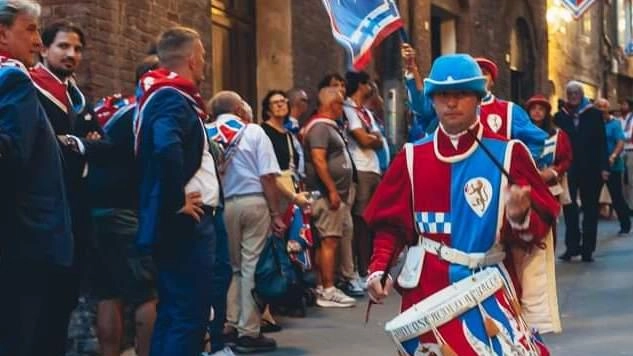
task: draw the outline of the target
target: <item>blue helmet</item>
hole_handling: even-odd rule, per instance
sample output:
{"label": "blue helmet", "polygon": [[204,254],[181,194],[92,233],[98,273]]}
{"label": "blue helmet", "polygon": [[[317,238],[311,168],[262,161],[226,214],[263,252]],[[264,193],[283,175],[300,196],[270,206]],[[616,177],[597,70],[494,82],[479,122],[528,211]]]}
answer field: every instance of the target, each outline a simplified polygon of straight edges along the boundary
{"label": "blue helmet", "polygon": [[446,91],[464,91],[475,92],[478,96],[483,97],[487,94],[486,83],[486,79],[476,61],[470,55],[464,54],[453,54],[438,57],[433,63],[429,77],[424,79],[424,94],[431,97],[435,92]]}

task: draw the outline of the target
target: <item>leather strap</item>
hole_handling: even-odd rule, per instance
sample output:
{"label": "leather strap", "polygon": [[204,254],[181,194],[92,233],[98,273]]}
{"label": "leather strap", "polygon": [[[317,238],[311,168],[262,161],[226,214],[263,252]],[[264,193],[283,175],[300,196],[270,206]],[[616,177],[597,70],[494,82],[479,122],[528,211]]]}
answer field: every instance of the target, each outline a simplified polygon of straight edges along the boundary
{"label": "leather strap", "polygon": [[440,243],[436,241],[427,238],[422,240],[422,245],[427,252],[435,255],[442,260],[474,269],[497,264],[503,261],[506,255],[499,245],[495,245],[492,249],[485,253],[467,253]]}

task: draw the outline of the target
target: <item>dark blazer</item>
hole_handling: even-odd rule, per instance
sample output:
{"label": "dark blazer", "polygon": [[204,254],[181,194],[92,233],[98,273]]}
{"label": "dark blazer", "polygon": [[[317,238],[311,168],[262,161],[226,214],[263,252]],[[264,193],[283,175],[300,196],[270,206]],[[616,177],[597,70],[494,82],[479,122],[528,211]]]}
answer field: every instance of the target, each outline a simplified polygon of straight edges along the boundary
{"label": "dark blazer", "polygon": [[581,179],[589,179],[593,181],[601,182],[601,172],[609,170],[608,161],[606,151],[606,140],[605,127],[601,111],[593,107],[589,107],[578,115],[578,126],[576,127],[574,123],[574,116],[564,108],[554,116],[554,123],[564,131],[568,136],[571,143],[573,154],[573,160],[569,172],[570,178]]}
{"label": "dark blazer", "polygon": [[[111,146],[103,131],[99,125],[95,114],[91,106],[87,105],[84,96],[74,84],[69,85],[69,94],[74,108],[65,109],[56,103],[41,82],[38,86],[38,96],[56,135],[72,135],[80,139],[85,149],[84,155],[78,152],[70,146],[61,143],[64,161],[64,174],[72,221],[72,228],[79,259],[87,253],[90,237],[92,233],[91,197],[84,171],[86,169],[90,170],[90,163],[101,160],[107,160],[110,153]],[[93,131],[99,132],[103,139],[96,141],[85,140],[86,135]]]}
{"label": "dark blazer", "polygon": [[48,262],[68,267],[73,259],[73,238],[71,230],[71,223],[62,168],[62,157],[55,135],[38,100],[36,89],[27,74],[18,68],[0,67],[0,134],[3,148],[0,176],[0,255],[5,254],[15,257]]}
{"label": "dark blazer", "polygon": [[[69,88],[70,96],[74,102],[80,102],[83,104],[77,104],[75,110],[71,109],[67,111],[52,100],[49,93],[38,89],[38,96],[54,130],[57,135],[74,135],[81,140],[85,148],[85,155],[79,154],[68,147],[62,145],[65,163],[65,167],[68,178],[75,183],[81,178],[83,173],[86,162],[91,162],[97,160],[107,160],[109,157],[111,145],[104,132],[98,123],[96,114],[94,112],[92,106],[85,103],[85,99],[77,87],[72,84]],[[86,135],[93,131],[98,132],[103,138],[97,141],[90,141],[85,139]]]}
{"label": "dark blazer", "polygon": [[139,196],[138,191],[138,168],[134,152],[133,120],[136,113],[136,104],[130,104],[119,109],[105,125],[103,129],[113,147],[107,160],[100,160],[91,164],[88,176],[88,186],[91,194],[92,206],[98,208],[137,209]]}
{"label": "dark blazer", "polygon": [[205,136],[200,120],[190,103],[174,89],[168,87],[157,90],[143,107],[137,158],[140,169],[139,229],[137,243],[143,249],[154,247],[168,246],[177,241],[192,236],[196,221],[186,215],[177,213],[185,204],[184,187],[201,165]]}

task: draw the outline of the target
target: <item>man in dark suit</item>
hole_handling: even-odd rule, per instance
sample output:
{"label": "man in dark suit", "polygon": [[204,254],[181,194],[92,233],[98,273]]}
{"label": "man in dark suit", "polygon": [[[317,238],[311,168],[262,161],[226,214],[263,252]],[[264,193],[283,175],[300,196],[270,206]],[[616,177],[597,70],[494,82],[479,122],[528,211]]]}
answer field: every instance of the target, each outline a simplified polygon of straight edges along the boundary
{"label": "man in dark suit", "polygon": [[74,80],[74,73],[82,58],[82,52],[85,45],[84,35],[81,29],[72,23],[60,21],[45,27],[42,32],[43,47],[41,54],[43,61],[30,71],[38,91],[38,95],[61,145],[64,156],[65,176],[73,223],[73,233],[77,242],[78,257],[82,257],[91,229],[90,203],[86,180],[90,161],[108,158],[109,141],[101,139],[104,135],[94,113]]}
{"label": "man in dark suit", "polygon": [[[592,254],[595,250],[596,244],[600,191],[604,181],[608,179],[609,166],[606,151],[606,143],[604,122],[600,111],[594,107],[584,95],[583,87],[579,82],[571,81],[566,88],[567,100],[555,116],[554,121],[570,138],[574,159],[568,172],[568,186],[572,203],[564,206],[564,214],[566,229],[565,237],[566,251],[559,258],[567,262],[573,257],[582,254],[583,262],[593,262]],[[577,192],[580,193],[583,215],[582,232],[579,228],[579,208],[577,204]]]}
{"label": "man in dark suit", "polygon": [[63,177],[61,153],[53,131],[39,102],[36,90],[25,66],[32,66],[42,44],[38,30],[39,4],[29,0],[0,0],[0,291],[0,356],[46,355],[61,356],[65,354],[68,319],[59,309],[69,301],[60,287],[66,284],[69,277],[68,269],[73,259],[73,239]]}
{"label": "man in dark suit", "polygon": [[150,249],[157,269],[157,285],[159,301],[150,354],[154,356],[188,356],[200,354],[211,305],[212,268],[214,261],[214,247],[216,236],[214,217],[222,201],[221,190],[214,159],[209,152],[203,121],[206,117],[205,105],[197,87],[204,77],[205,51],[198,33],[190,28],[175,27],[160,34],[157,47],[161,68],[147,73],[140,80],[141,95],[138,106],[139,114],[135,127],[137,160],[140,166],[140,192],[138,244],[142,249]]}
{"label": "man in dark suit", "polygon": [[71,269],[73,277],[68,284],[59,287],[68,293],[69,304],[65,307],[68,318],[78,302],[81,275],[86,276],[87,267],[90,262],[87,256],[91,244],[91,237],[93,229],[90,206],[90,193],[87,188],[86,178],[90,168],[89,163],[99,159],[105,159],[109,151],[109,142],[103,139],[103,133],[91,108],[74,80],[74,73],[82,58],[82,52],[85,45],[84,35],[81,29],[74,24],[60,20],[45,27],[42,32],[42,45],[41,56],[43,61],[31,70],[31,75],[38,90],[38,96],[62,148],[64,163],[64,175],[72,222],[72,229],[75,240],[74,260]]}

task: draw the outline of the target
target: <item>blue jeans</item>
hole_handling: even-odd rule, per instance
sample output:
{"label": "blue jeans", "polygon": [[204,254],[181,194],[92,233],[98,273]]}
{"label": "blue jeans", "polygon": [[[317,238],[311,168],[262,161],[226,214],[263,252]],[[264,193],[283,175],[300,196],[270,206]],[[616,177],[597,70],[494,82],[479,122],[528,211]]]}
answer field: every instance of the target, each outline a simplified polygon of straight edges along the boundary
{"label": "blue jeans", "polygon": [[211,340],[211,353],[217,352],[225,347],[223,340],[223,334],[224,324],[226,320],[227,294],[232,275],[232,271],[228,249],[228,236],[225,225],[223,212],[219,211],[215,216],[216,241],[215,246],[215,263],[213,267],[213,277],[211,281],[212,292],[211,303],[214,309],[215,315],[214,319],[208,324],[208,330]]}
{"label": "blue jeans", "polygon": [[157,270],[157,285],[159,300],[157,311],[157,316],[152,337],[150,356],[188,356],[199,355],[202,350],[202,344],[209,318],[212,297],[212,285],[208,282],[213,279],[214,257],[214,247],[217,234],[215,228],[215,217],[206,212],[195,228],[194,236],[181,236],[179,240],[155,254],[154,259]]}

